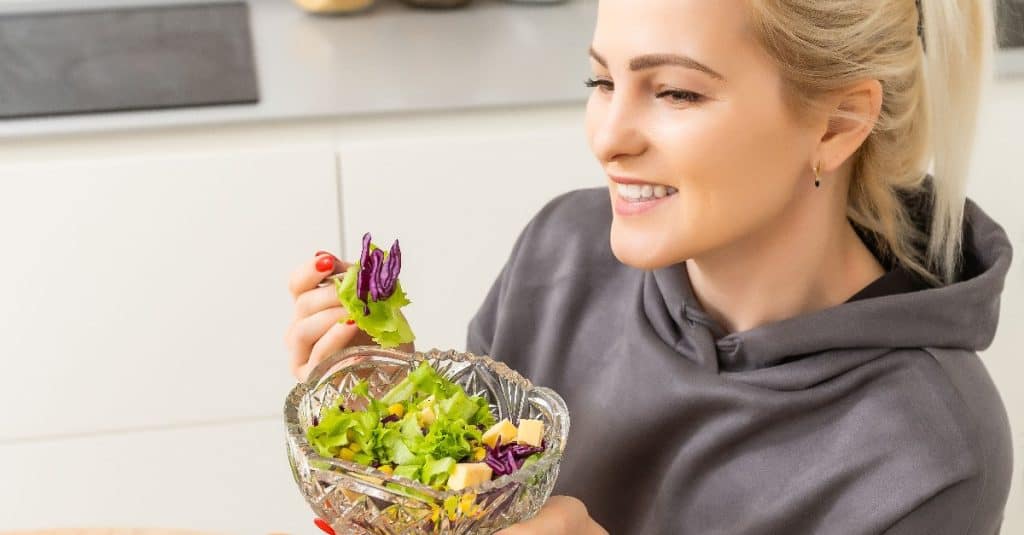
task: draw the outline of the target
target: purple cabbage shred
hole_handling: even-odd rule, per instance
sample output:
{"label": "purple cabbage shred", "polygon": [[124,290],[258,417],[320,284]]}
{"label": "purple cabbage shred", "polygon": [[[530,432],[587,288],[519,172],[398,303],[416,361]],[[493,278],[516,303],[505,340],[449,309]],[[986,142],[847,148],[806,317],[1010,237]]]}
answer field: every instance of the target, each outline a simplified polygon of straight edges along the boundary
{"label": "purple cabbage shred", "polygon": [[396,288],[401,268],[401,252],[398,240],[394,240],[386,260],[383,251],[379,249],[371,250],[371,233],[365,233],[362,240],[362,249],[360,259],[360,268],[357,278],[357,295],[364,303],[364,315],[370,315],[368,304],[371,301],[384,301],[393,295]]}
{"label": "purple cabbage shred", "polygon": [[500,438],[493,449],[485,444],[486,455],[484,461],[492,470],[495,477],[510,474],[521,469],[527,458],[534,454],[546,451],[546,444],[544,443],[539,447],[523,444],[512,443],[508,444],[500,444]]}

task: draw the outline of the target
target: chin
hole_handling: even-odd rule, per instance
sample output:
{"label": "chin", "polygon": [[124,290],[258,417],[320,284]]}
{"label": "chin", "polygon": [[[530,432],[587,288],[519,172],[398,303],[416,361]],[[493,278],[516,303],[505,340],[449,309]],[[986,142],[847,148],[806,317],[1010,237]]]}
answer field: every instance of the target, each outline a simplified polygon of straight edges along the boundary
{"label": "chin", "polygon": [[617,222],[613,222],[610,237],[610,244],[613,254],[621,263],[640,270],[653,271],[677,264],[686,260],[688,256],[679,254],[681,251],[670,251],[665,243],[667,236],[661,235],[653,235],[649,232],[639,232],[622,228]]}

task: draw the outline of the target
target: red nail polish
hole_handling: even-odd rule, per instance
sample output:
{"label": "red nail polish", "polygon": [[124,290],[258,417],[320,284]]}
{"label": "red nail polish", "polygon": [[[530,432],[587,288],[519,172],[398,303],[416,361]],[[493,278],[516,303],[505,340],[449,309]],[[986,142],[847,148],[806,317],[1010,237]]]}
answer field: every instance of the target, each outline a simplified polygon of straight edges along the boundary
{"label": "red nail polish", "polygon": [[352,319],[348,319],[346,322],[347,325],[353,325],[357,322],[356,321]]}
{"label": "red nail polish", "polygon": [[316,269],[320,272],[325,272],[333,270],[335,265],[333,257],[329,255],[318,257],[316,264]]}
{"label": "red nail polish", "polygon": [[313,523],[323,531],[329,535],[336,535],[335,531],[327,522],[320,518],[316,518]]}

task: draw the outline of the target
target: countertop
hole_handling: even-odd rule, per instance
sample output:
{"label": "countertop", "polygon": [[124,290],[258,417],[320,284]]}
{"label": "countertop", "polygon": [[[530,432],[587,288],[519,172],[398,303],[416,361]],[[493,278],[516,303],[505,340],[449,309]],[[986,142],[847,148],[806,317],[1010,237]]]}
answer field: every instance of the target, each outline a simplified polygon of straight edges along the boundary
{"label": "countertop", "polygon": [[[415,9],[394,0],[381,0],[367,13],[343,16],[316,16],[305,13],[289,0],[248,0],[261,97],[259,104],[204,107],[7,120],[0,120],[0,139],[17,139],[33,136],[166,127],[348,117],[369,114],[393,114],[583,102],[588,94],[582,83],[589,73],[587,51],[596,18],[597,0],[573,0],[557,5],[518,4],[499,0],[475,0],[467,7],[454,10]],[[0,13],[57,9],[63,6],[92,7],[185,3],[181,1],[80,0],[72,2],[20,2],[0,4]]]}

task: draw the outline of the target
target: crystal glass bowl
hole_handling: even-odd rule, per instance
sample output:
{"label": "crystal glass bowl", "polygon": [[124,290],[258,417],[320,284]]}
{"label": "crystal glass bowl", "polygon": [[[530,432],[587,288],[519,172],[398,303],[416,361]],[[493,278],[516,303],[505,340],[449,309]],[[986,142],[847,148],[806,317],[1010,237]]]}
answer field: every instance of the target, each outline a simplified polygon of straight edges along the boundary
{"label": "crystal glass bowl", "polygon": [[[296,385],[287,398],[284,411],[287,430],[287,452],[295,480],[310,507],[340,534],[418,534],[422,533],[489,534],[535,515],[551,493],[556,480],[569,429],[569,415],[564,400],[551,389],[536,386],[505,365],[487,357],[453,351],[405,352],[366,346],[349,348],[323,361],[305,381]],[[323,457],[307,442],[306,431],[327,407],[340,405],[354,409],[364,408],[366,401],[350,394],[350,390],[362,379],[368,380],[371,396],[380,397],[425,359],[442,375],[462,386],[468,394],[487,397],[498,420],[508,418],[514,422],[524,417],[544,421],[546,450],[538,462],[474,488],[457,491],[439,491],[414,481],[386,474],[372,467],[340,459]]]}

